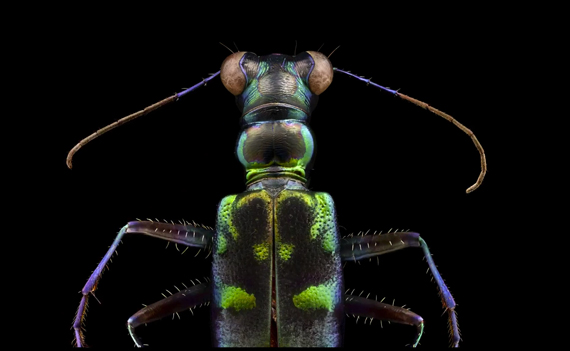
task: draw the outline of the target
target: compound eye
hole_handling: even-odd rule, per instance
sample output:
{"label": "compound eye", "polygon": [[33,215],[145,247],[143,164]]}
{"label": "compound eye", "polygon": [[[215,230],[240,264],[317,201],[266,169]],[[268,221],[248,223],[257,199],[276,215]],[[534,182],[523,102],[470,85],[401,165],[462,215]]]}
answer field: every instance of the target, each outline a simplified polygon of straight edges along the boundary
{"label": "compound eye", "polygon": [[244,73],[240,64],[242,58],[246,52],[236,52],[229,56],[223,61],[220,74],[221,80],[226,89],[234,95],[240,95],[244,91],[246,83],[246,77]]}
{"label": "compound eye", "polygon": [[326,56],[319,52],[307,51],[308,54],[312,57],[314,61],[314,65],[313,69],[310,74],[308,80],[309,88],[313,94],[319,95],[323,92],[328,88],[332,81],[333,75],[333,68],[331,63]]}

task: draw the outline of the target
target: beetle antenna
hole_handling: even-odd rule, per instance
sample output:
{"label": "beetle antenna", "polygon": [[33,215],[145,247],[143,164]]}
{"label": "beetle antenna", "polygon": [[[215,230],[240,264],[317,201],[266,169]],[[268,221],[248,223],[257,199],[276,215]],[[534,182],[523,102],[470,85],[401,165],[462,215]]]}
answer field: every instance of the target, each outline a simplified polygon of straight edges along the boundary
{"label": "beetle antenna", "polygon": [[75,153],[82,147],[99,136],[119,126],[139,117],[147,114],[163,106],[176,101],[184,95],[198,88],[220,74],[220,70],[207,78],[202,80],[201,82],[179,93],[175,94],[156,103],[146,107],[144,109],[129,115],[118,120],[105,127],[98,130],[82,140],[74,147],[70,151],[65,162],[70,170],[72,167],[72,159]]}
{"label": "beetle antenna", "polygon": [[320,50],[324,45],[324,43],[322,44],[321,45],[317,51],[318,52],[320,52]]}
{"label": "beetle antenna", "polygon": [[296,54],[297,44],[297,40],[295,40],[294,56],[293,54],[294,57]]}
{"label": "beetle antenna", "polygon": [[220,44],[226,48],[233,54],[234,52],[227,46],[220,42],[218,43]]}
{"label": "beetle antenna", "polygon": [[240,51],[235,42],[234,40],[233,43],[236,48],[238,52]]}
{"label": "beetle antenna", "polygon": [[332,51],[327,57],[327,58],[331,58],[330,57],[338,48],[340,48],[340,45]]}
{"label": "beetle antenna", "polygon": [[476,182],[466,190],[466,193],[470,193],[477,189],[481,185],[487,170],[486,157],[483,148],[472,131],[460,123],[451,116],[437,109],[436,109],[425,103],[398,92],[379,85],[370,80],[336,68],[332,70],[346,74],[360,80],[390,93],[412,103],[437,115],[447,120],[452,123],[457,127],[470,136],[480,155],[481,171]]}

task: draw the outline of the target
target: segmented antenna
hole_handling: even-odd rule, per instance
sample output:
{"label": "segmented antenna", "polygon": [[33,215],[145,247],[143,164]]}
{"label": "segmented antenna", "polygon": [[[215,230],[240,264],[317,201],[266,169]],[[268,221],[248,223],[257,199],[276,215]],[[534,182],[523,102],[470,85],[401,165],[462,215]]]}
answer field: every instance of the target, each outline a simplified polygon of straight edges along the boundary
{"label": "segmented antenna", "polygon": [[476,182],[466,190],[466,193],[470,193],[477,189],[481,185],[487,170],[486,157],[483,148],[471,130],[467,128],[449,115],[437,109],[436,109],[425,103],[393,90],[386,88],[375,83],[368,79],[358,76],[346,71],[341,70],[337,68],[333,68],[334,71],[343,73],[381,89],[412,103],[433,113],[449,121],[470,136],[480,154],[481,167],[481,171]]}
{"label": "segmented antenna", "polygon": [[330,57],[338,48],[340,48],[340,45],[336,47],[327,57],[327,58],[331,58]]}
{"label": "segmented antenna", "polygon": [[202,80],[203,81],[179,93],[177,93],[169,97],[147,107],[137,112],[124,117],[113,123],[103,128],[98,130],[89,136],[80,141],[76,146],[71,149],[67,156],[66,163],[70,170],[72,167],[72,159],[75,153],[82,147],[99,136],[119,126],[155,110],[172,102],[176,101],[181,97],[203,85],[221,73],[219,71],[207,78]]}
{"label": "segmented antenna", "polygon": [[[230,51],[232,54],[234,53],[233,50],[232,50],[227,46],[224,44],[220,42],[218,43],[220,44]],[[235,46],[235,43],[234,44]]]}

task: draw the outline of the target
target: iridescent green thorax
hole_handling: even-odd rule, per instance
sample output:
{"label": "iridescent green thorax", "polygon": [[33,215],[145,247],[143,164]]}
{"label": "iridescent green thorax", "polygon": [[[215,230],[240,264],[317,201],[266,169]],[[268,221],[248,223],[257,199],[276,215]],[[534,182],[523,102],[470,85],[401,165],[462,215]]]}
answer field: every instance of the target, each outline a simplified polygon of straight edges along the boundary
{"label": "iridescent green thorax", "polygon": [[305,124],[291,120],[282,121],[266,122],[253,124],[243,130],[238,140],[236,148],[236,153],[239,160],[244,166],[246,170],[246,183],[250,184],[263,178],[272,177],[288,177],[306,183],[308,177],[307,171],[314,158],[314,140],[312,132]]}
{"label": "iridescent green thorax", "polygon": [[304,53],[294,57],[278,54],[259,57],[248,52],[242,57],[241,66],[247,80],[244,92],[235,99],[242,112],[242,130],[236,146],[237,157],[246,169],[246,183],[250,184],[261,179],[271,177],[288,177],[306,183],[308,178],[308,171],[314,159],[314,136],[308,125],[311,113],[317,102],[318,96],[310,92],[307,80],[315,63],[309,54]]}

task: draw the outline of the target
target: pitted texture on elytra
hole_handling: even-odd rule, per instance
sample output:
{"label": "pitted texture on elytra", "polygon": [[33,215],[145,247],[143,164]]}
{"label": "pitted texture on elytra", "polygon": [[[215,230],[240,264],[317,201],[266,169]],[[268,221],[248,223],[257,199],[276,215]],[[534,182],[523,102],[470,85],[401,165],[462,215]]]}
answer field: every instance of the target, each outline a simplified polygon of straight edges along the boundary
{"label": "pitted texture on elytra", "polygon": [[[334,206],[329,195],[305,190],[284,190],[277,196],[275,204],[276,267],[277,295],[277,318],[279,346],[339,346],[342,342],[342,290],[343,284],[341,260],[337,253],[338,243],[338,231],[336,225]],[[279,253],[285,249],[288,244],[294,248],[289,258],[285,259]]]}
{"label": "pitted texture on elytra", "polygon": [[323,193],[316,193],[315,196],[317,203],[316,217],[314,223],[311,228],[311,238],[314,239],[321,235],[323,238],[322,246],[325,251],[333,253],[337,245],[337,241],[335,235],[335,221],[334,204],[330,195]]}
{"label": "pitted texture on elytra", "polygon": [[219,254],[223,254],[227,249],[227,242],[226,238],[222,235],[220,235],[216,238],[218,239],[217,249],[217,253]]}
{"label": "pitted texture on elytra", "polygon": [[[291,258],[295,245],[288,243],[283,243],[279,233],[278,226],[275,227],[275,232],[276,248],[280,258],[286,261]],[[291,197],[295,197],[301,199],[310,209],[314,203],[313,199],[310,195],[305,192],[292,191],[282,194],[281,201]]]}
{"label": "pitted texture on elytra", "polygon": [[[277,319],[277,333],[280,346],[324,345],[335,346],[342,344],[342,292],[343,282],[340,256],[332,254],[327,248],[333,245],[335,253],[338,245],[335,215],[332,202],[327,194],[310,192],[306,188],[294,189],[285,188],[275,193],[263,188],[266,182],[260,182],[257,189],[239,194],[231,206],[231,223],[237,232],[237,241],[232,237],[227,224],[218,223],[227,242],[227,248],[223,256],[214,251],[212,273],[214,280],[212,319],[215,345],[232,346],[268,346],[272,312],[272,281],[276,284],[275,306]],[[333,237],[330,241],[335,245],[327,244],[328,230]],[[275,280],[271,280],[273,267],[275,271]],[[333,227],[329,228],[327,223],[332,223]]]}
{"label": "pitted texture on elytra", "polygon": [[[312,221],[312,225],[310,231],[310,238],[314,240],[320,237],[322,238],[322,247],[327,252],[334,253],[338,243],[336,236],[336,224],[335,222],[336,216],[334,208],[334,203],[331,196],[326,193],[312,193],[292,191],[281,195],[280,201],[284,201],[289,198],[294,197],[302,200],[312,211],[315,215]],[[281,239],[278,230],[276,230],[276,240],[278,247],[278,251],[280,252]]]}
{"label": "pitted texture on elytra", "polygon": [[266,242],[265,243],[253,245],[253,252],[254,256],[258,261],[262,261],[267,259],[269,256],[270,248],[270,244]]}
{"label": "pitted texture on elytra", "polygon": [[277,245],[280,258],[286,261],[290,258],[293,252],[294,246],[293,244],[288,244],[278,243]]}
{"label": "pitted texture on elytra", "polygon": [[[218,215],[218,224],[220,225],[227,226],[227,230],[232,236],[237,241],[238,233],[235,227],[232,222],[232,212],[231,214],[232,205],[238,195],[231,195],[223,198],[219,206]],[[225,244],[224,249],[225,251]]]}
{"label": "pitted texture on elytra", "polygon": [[269,204],[272,200],[270,196],[264,191],[260,191],[262,192],[256,191],[258,192],[253,192],[245,194],[239,198],[237,205],[238,209],[245,205],[251,201],[257,199],[261,199],[265,201],[265,202]]}
{"label": "pitted texture on elytra", "polygon": [[[228,208],[229,216],[218,216],[217,235],[225,237],[227,249],[223,254],[214,251],[212,266],[213,287],[212,298],[212,325],[214,346],[269,346],[271,307],[271,265],[273,234],[273,208],[272,199],[264,189],[239,193]],[[222,221],[231,220],[231,225]],[[231,229],[236,235],[232,236]]]}

